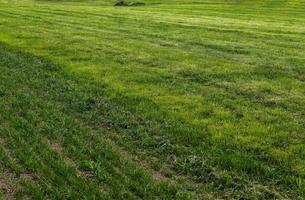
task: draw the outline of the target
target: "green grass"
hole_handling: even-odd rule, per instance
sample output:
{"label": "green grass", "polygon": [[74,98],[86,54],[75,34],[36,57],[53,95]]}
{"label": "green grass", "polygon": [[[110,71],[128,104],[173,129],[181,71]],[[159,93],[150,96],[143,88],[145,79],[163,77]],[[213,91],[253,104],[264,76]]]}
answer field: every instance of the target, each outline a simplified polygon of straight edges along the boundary
{"label": "green grass", "polygon": [[31,1],[10,1],[0,0],[0,184],[0,197],[6,198],[63,199],[224,199],[304,199],[305,191],[305,1],[227,1],[145,0],[146,5],[137,7],[113,7],[114,1]]}

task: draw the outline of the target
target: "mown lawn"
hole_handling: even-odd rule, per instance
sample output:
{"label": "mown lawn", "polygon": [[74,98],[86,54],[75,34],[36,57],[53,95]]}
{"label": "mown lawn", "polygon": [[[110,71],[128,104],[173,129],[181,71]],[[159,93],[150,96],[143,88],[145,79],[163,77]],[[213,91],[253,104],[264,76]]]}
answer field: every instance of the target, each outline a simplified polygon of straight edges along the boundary
{"label": "mown lawn", "polygon": [[0,0],[0,197],[7,199],[31,198],[36,199],[305,199],[305,1],[297,0],[242,1],[200,0],[144,0],[145,6],[129,7],[115,7],[112,0],[65,1],[37,0]]}

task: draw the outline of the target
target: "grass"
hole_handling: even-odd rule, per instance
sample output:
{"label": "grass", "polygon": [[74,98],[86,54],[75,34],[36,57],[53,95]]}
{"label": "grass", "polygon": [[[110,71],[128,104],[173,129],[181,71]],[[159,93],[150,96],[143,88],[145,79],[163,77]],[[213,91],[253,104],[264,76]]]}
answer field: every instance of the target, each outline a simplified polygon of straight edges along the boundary
{"label": "grass", "polygon": [[304,43],[305,1],[287,1],[191,1],[175,0],[161,1],[145,0],[145,6],[129,7],[113,7],[114,1],[0,1],[0,176],[0,187],[3,198],[66,199],[138,199],[304,199],[305,193],[305,111],[305,54]]}

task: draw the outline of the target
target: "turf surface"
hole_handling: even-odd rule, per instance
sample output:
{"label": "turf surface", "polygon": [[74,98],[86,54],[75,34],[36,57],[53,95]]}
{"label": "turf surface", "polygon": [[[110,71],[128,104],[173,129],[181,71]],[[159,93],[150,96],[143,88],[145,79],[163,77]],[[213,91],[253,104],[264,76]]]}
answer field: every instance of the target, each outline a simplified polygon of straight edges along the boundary
{"label": "turf surface", "polygon": [[305,50],[305,1],[191,1],[176,0],[160,1],[146,0],[144,6],[130,7],[113,7],[114,1],[10,1],[0,0],[0,187],[3,198],[66,199],[86,198],[107,199],[216,199],[304,199],[305,193]]}

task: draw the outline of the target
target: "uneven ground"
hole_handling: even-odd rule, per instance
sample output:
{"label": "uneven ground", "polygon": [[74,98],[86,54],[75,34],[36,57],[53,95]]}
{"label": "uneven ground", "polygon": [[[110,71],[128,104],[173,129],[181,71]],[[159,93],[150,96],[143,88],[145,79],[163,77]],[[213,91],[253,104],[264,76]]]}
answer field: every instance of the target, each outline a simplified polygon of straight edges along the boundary
{"label": "uneven ground", "polygon": [[0,196],[5,199],[225,199],[305,199],[305,1],[289,0],[249,1],[221,0],[145,0],[146,5],[135,7],[113,7],[114,1],[86,1],[0,0]]}

